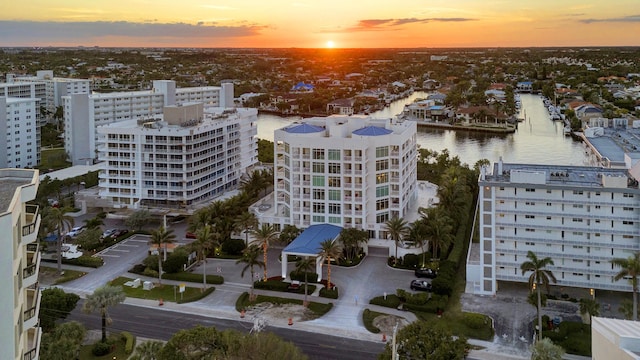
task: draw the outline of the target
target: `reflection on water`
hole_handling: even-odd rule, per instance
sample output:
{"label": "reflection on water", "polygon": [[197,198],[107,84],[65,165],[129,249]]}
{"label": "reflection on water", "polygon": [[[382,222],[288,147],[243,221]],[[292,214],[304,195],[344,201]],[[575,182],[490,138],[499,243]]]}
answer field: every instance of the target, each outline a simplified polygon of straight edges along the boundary
{"label": "reflection on water", "polygon": [[[520,117],[526,120],[520,123],[516,134],[498,135],[483,133],[423,128],[418,128],[417,141],[421,148],[439,151],[448,149],[451,154],[459,157],[462,162],[469,164],[473,164],[478,160],[485,158],[493,162],[498,160],[501,155],[505,162],[564,165],[586,165],[587,159],[583,144],[563,135],[564,125],[560,122],[554,122],[550,120],[541,98],[537,95],[521,94],[522,110]],[[299,116],[285,118],[272,115],[262,115],[258,116],[258,138],[273,140],[273,131],[300,120]],[[409,103],[418,98],[427,97],[425,92],[416,92],[406,99],[395,101],[388,107],[370,116],[378,118],[392,117],[402,112],[405,103]]]}

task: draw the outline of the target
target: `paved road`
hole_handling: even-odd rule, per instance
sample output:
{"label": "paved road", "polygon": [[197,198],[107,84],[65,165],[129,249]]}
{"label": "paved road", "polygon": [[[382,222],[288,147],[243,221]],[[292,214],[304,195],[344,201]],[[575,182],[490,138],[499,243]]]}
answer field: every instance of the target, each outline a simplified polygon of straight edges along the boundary
{"label": "paved road", "polygon": [[[167,341],[178,330],[191,328],[197,325],[209,327],[213,326],[220,330],[231,329],[246,333],[252,328],[253,323],[249,319],[242,321],[238,319],[231,320],[216,318],[181,312],[167,311],[158,311],[158,308],[122,304],[109,309],[109,315],[113,321],[109,329],[115,331],[129,331],[137,336],[158,339]],[[356,360],[375,359],[379,353],[383,351],[385,344],[380,341],[365,341],[336,336],[313,333],[296,329],[267,326],[266,331],[270,331],[285,339],[294,343],[311,359],[352,359]],[[82,322],[88,329],[100,329],[100,317],[96,314],[85,314],[80,311],[81,303],[66,319]]]}

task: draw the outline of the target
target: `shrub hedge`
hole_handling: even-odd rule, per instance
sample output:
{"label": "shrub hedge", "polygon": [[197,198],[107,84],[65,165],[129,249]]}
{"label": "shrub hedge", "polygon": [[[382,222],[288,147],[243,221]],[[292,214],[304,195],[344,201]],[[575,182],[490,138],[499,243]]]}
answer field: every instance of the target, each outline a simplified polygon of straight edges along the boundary
{"label": "shrub hedge", "polygon": [[[197,283],[203,283],[203,274],[192,273],[188,272],[179,272],[172,274],[166,274],[168,273],[163,274],[163,279],[181,281]],[[207,284],[214,284],[218,285],[224,283],[224,277],[217,275],[207,275],[206,280]]]}
{"label": "shrub hedge", "polygon": [[176,302],[179,304],[187,303],[197,301],[207,296],[212,293],[215,289],[215,287],[208,287],[206,290],[197,295],[182,299],[178,299]]}
{"label": "shrub hedge", "polygon": [[392,294],[388,294],[385,301],[384,296],[379,296],[371,299],[369,303],[373,305],[377,305],[392,308],[397,309],[401,302],[400,298],[396,295]]}
{"label": "shrub hedge", "polygon": [[83,255],[75,259],[64,259],[63,257],[62,263],[65,264],[81,266],[88,267],[97,268],[103,265],[104,263],[103,259],[99,257],[94,257],[86,255]]}
{"label": "shrub hedge", "polygon": [[261,289],[274,291],[278,291],[282,292],[287,291],[288,285],[290,284],[285,282],[273,280],[261,281],[263,280],[259,280],[255,282],[254,283],[254,288],[257,289]]}
{"label": "shrub hedge", "polygon": [[320,297],[335,299],[337,299],[339,295],[338,294],[338,289],[339,288],[335,287],[334,288],[330,290],[326,288],[324,288],[320,289],[319,294]]}
{"label": "shrub hedge", "polygon": [[130,355],[135,347],[136,338],[130,332],[124,331],[121,334],[125,341],[125,352]]}
{"label": "shrub hedge", "polygon": [[[300,272],[292,271],[289,275],[292,280],[296,280],[302,282],[304,282],[305,278],[305,272]],[[318,274],[314,272],[307,272],[307,279],[308,283],[317,283],[318,279]]]}

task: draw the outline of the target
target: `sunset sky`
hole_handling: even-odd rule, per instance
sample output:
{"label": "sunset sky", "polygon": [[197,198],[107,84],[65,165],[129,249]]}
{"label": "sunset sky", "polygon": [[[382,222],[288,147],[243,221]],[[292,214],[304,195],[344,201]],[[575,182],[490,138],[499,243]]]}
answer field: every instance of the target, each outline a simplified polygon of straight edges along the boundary
{"label": "sunset sky", "polygon": [[384,0],[82,0],[7,0],[0,3],[0,46],[50,46],[213,47],[343,47],[347,48],[416,47],[513,47],[554,46],[640,46],[640,0]]}

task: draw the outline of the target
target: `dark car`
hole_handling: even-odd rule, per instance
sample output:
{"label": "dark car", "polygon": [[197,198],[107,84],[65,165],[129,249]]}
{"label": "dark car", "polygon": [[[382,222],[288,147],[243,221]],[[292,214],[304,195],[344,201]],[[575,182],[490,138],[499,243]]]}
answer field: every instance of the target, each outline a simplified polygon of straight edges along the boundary
{"label": "dark car", "polygon": [[189,239],[196,239],[197,237],[197,235],[195,233],[191,232],[186,232],[186,233],[185,237]]}
{"label": "dark car", "polygon": [[415,270],[415,276],[420,278],[423,277],[432,279],[437,277],[437,272],[434,270],[430,268],[419,268]]}
{"label": "dark car", "polygon": [[411,290],[428,291],[432,291],[432,287],[431,283],[425,280],[424,280],[417,279],[412,281],[410,286]]}
{"label": "dark car", "polygon": [[128,233],[128,230],[126,229],[117,229],[111,236],[111,238],[115,238],[114,239],[120,236],[124,235]]}

